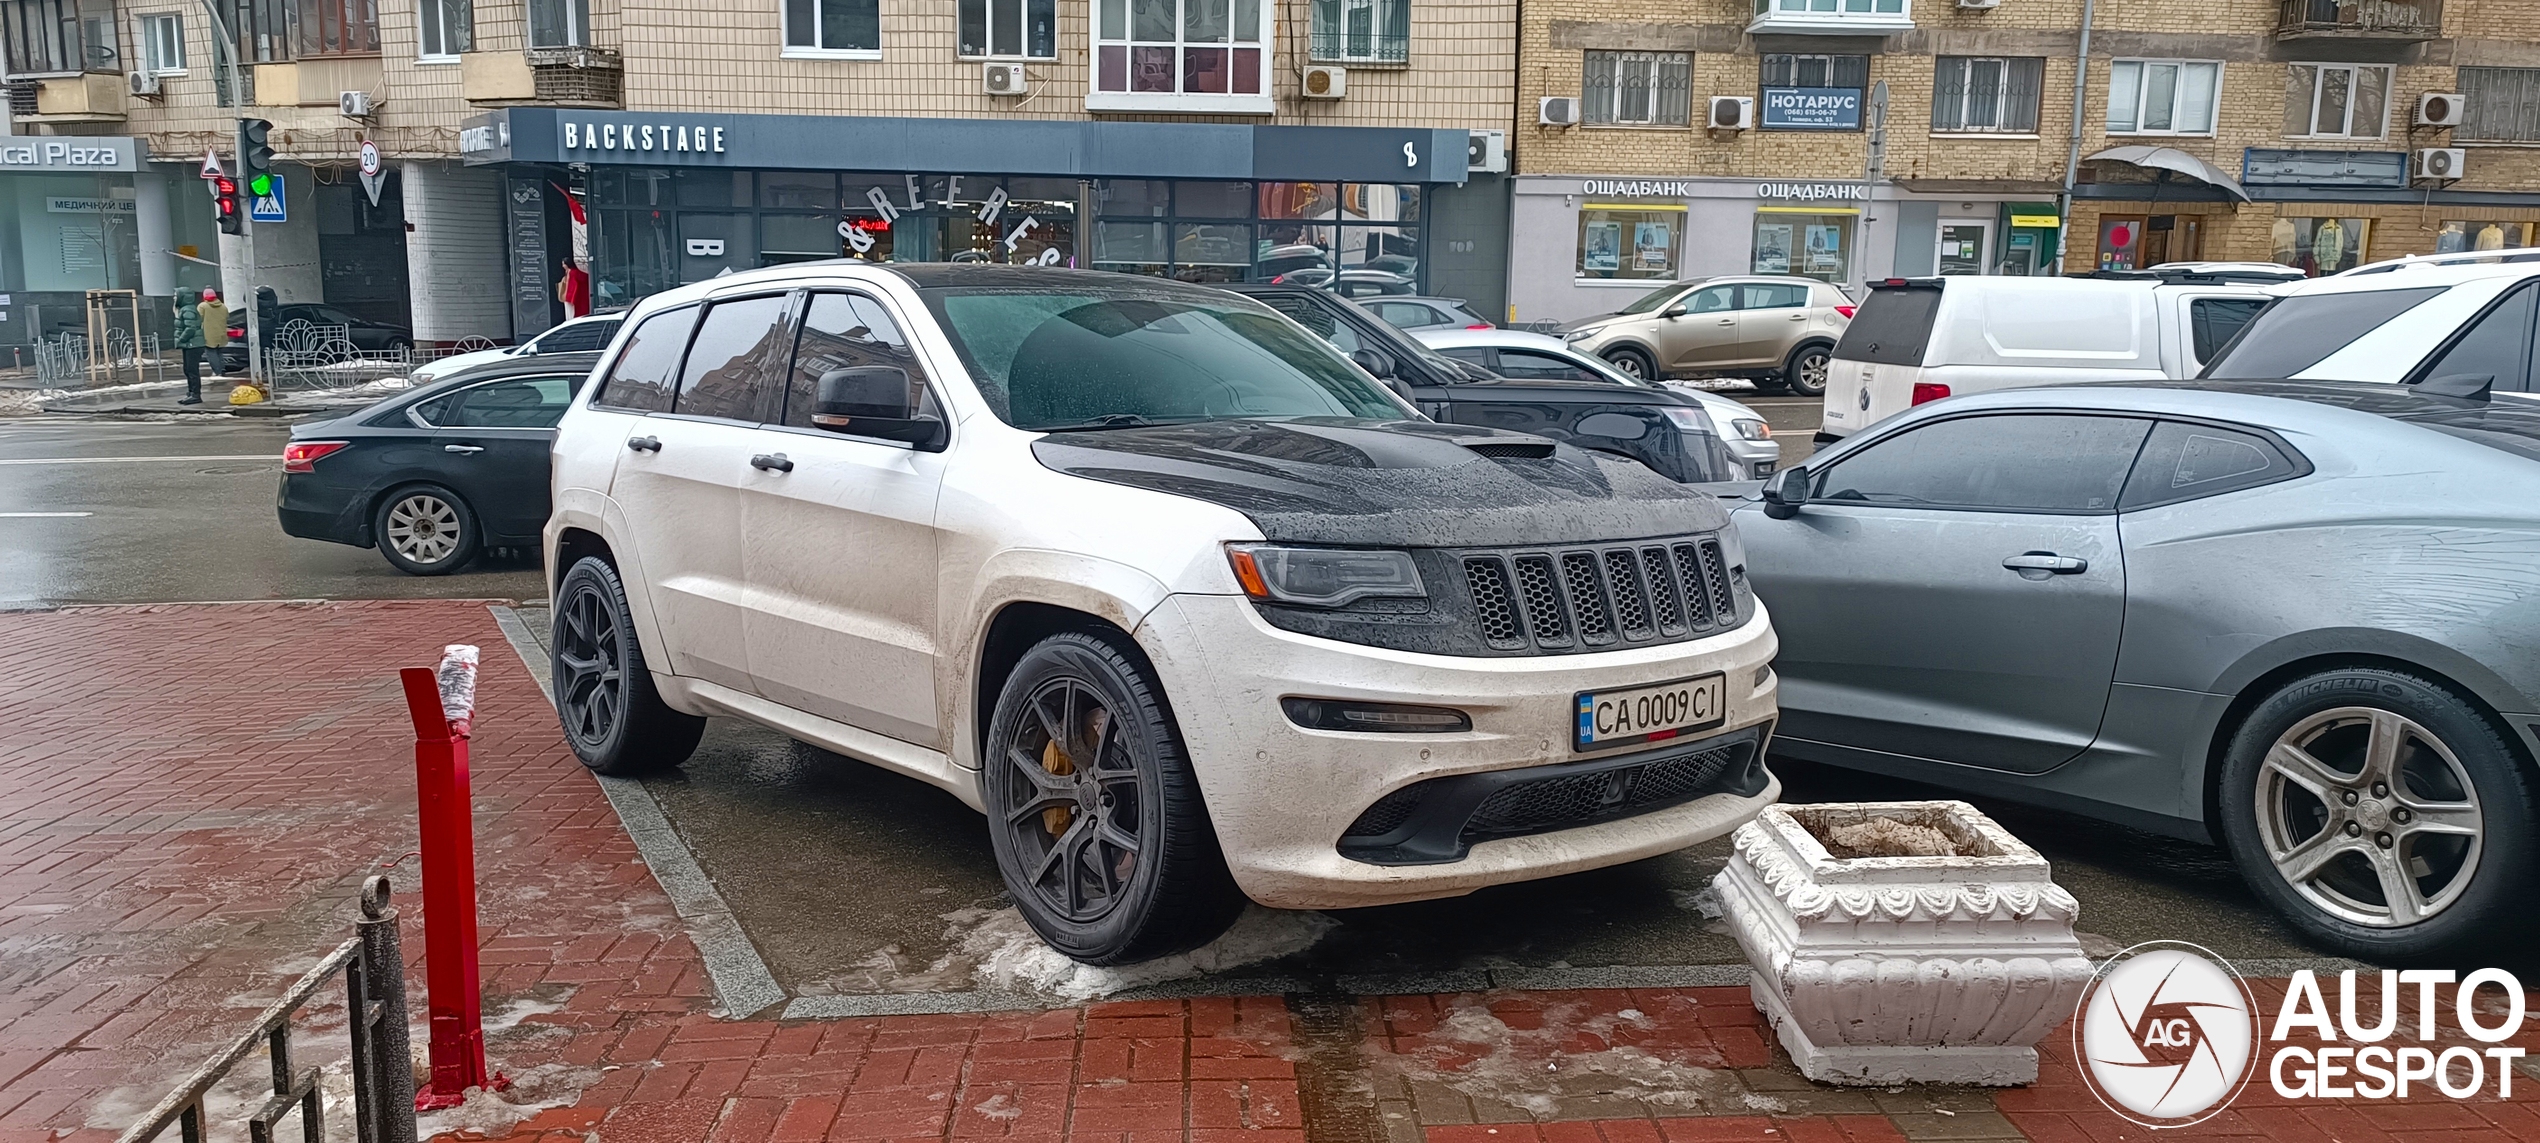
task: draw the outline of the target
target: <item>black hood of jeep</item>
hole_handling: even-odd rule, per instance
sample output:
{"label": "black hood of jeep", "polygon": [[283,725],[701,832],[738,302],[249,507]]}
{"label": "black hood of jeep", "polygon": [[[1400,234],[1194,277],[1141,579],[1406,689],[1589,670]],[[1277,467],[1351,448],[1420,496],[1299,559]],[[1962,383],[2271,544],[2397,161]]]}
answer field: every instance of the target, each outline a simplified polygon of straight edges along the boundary
{"label": "black hood of jeep", "polygon": [[1728,518],[1716,499],[1624,458],[1591,452],[1536,436],[1430,422],[1319,419],[1231,420],[1051,434],[1033,443],[1035,457],[1061,473],[1207,501],[1244,513],[1272,541],[1421,548],[1585,543],[1691,534],[1722,528]]}

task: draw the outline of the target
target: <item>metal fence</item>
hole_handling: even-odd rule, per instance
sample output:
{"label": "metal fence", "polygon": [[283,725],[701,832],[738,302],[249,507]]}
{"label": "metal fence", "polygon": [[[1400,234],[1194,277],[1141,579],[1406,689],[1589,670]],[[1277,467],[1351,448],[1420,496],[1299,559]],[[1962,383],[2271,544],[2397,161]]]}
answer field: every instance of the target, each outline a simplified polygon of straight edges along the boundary
{"label": "metal fence", "polygon": [[206,1102],[214,1087],[263,1043],[271,1065],[273,1095],[248,1118],[248,1137],[255,1143],[271,1143],[276,1124],[297,1111],[304,1143],[325,1143],[323,1068],[294,1068],[291,1020],[337,974],[343,975],[350,1030],[355,1136],[361,1143],[415,1143],[414,1085],[397,913],[390,905],[388,879],[374,875],[363,886],[355,937],[332,951],[261,1014],[256,1024],[220,1051],[119,1137],[118,1143],[148,1143],[172,1125],[179,1127],[183,1143],[203,1143],[208,1137]]}
{"label": "metal fence", "polygon": [[144,334],[136,341],[128,330],[110,329],[105,343],[93,359],[91,339],[84,334],[66,333],[51,341],[39,340],[31,345],[38,382],[55,387],[93,386],[163,380],[170,366],[161,356],[160,342],[156,334]]}
{"label": "metal fence", "polygon": [[416,360],[410,348],[363,350],[352,340],[347,325],[318,325],[300,318],[283,323],[267,350],[267,370],[277,390],[346,388],[411,373]]}

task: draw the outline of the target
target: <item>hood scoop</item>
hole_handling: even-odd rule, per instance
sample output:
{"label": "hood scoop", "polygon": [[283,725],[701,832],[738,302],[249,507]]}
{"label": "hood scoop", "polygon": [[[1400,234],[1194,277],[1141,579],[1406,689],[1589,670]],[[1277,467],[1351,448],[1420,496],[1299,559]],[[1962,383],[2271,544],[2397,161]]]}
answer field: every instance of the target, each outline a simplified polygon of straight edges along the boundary
{"label": "hood scoop", "polygon": [[1464,443],[1463,447],[1484,457],[1495,459],[1513,459],[1544,460],[1553,458],[1557,446],[1550,440],[1518,441],[1501,440]]}

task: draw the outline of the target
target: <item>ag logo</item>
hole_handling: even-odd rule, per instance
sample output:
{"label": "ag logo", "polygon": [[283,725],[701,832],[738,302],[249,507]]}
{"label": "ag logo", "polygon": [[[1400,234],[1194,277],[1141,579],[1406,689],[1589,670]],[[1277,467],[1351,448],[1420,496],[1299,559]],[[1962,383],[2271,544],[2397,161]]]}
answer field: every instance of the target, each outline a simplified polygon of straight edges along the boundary
{"label": "ag logo", "polygon": [[2165,941],[2134,946],[2104,964],[2083,997],[2075,1027],[2076,1049],[2087,1085],[2112,1111],[2140,1125],[2157,1128],[2184,1127],[2221,1111],[2249,1080],[2257,1060],[2255,1000],[2235,971],[2201,946]]}

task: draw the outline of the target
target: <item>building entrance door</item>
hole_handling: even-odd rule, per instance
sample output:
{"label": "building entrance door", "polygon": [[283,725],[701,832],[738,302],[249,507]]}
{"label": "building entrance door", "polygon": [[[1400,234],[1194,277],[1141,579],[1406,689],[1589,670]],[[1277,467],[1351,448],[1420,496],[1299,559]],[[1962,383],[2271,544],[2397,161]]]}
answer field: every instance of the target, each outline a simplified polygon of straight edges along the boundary
{"label": "building entrance door", "polygon": [[1986,220],[1968,219],[1944,219],[1939,222],[1936,265],[1941,275],[1980,275],[1987,272],[1988,258],[1992,245],[1991,239],[1992,223]]}

